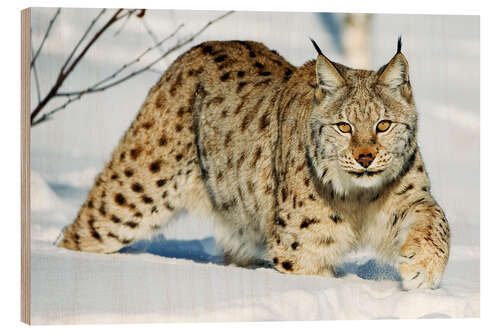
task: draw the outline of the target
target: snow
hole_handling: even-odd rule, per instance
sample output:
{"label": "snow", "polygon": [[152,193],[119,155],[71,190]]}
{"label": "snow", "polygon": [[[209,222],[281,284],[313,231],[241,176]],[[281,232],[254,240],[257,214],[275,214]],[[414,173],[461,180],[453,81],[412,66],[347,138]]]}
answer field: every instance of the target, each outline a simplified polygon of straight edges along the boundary
{"label": "snow", "polygon": [[30,197],[32,202],[31,205],[31,211],[42,211],[40,212],[55,210],[62,205],[62,202],[52,190],[39,173],[35,171],[31,171],[30,180],[31,186],[31,190]]}
{"label": "snow", "polygon": [[168,226],[166,231],[152,239],[138,242],[118,254],[104,255],[72,252],[54,247],[53,243],[62,228],[73,217],[64,210],[59,218],[55,218],[64,204],[36,172],[32,172],[32,198],[45,197],[32,213],[32,323],[42,324],[116,323],[218,321],[362,319],[417,318],[454,318],[479,316],[479,246],[452,245],[450,262],[440,289],[406,292],[401,290],[397,273],[394,268],[376,263],[369,249],[351,254],[342,268],[343,276],[336,279],[308,276],[285,275],[268,268],[247,269],[234,266],[223,266],[219,250],[210,234],[211,224],[199,217],[184,215]]}
{"label": "snow", "polygon": [[[204,239],[199,241],[163,241],[164,253],[160,255],[145,253],[136,255],[124,254],[105,255],[72,253],[35,242],[32,272],[38,278],[32,281],[34,290],[43,292],[34,298],[32,320],[38,324],[60,323],[65,324],[121,322],[125,323],[183,321],[238,321],[357,319],[478,317],[479,313],[479,283],[477,279],[477,255],[463,259],[451,259],[448,270],[457,273],[452,276],[448,274],[439,290],[402,292],[398,282],[388,279],[378,280],[378,274],[370,279],[362,278],[363,265],[351,263],[358,268],[358,273],[348,273],[343,278],[333,279],[311,276],[284,275],[270,269],[249,269],[219,265],[210,261],[211,255],[203,246],[211,247],[212,239]],[[176,254],[175,248],[182,249],[181,259],[162,257]],[[473,273],[460,276],[462,270]],[[68,298],[76,303],[68,302]]]}
{"label": "snow", "polygon": [[54,184],[61,184],[66,185],[77,188],[80,187],[86,187],[93,183],[93,181],[97,175],[100,171],[98,168],[93,166],[94,167],[88,167],[82,170],[72,171],[64,173],[56,174],[52,179],[48,179],[48,181]]}
{"label": "snow", "polygon": [[[53,246],[63,227],[73,221],[96,175],[106,162],[111,151],[137,111],[149,87],[157,80],[157,76],[141,76],[129,84],[89,97],[86,103],[77,104],[32,131],[31,214],[32,324],[122,323],[186,321],[236,321],[297,320],[479,317],[480,288],[479,191],[479,19],[475,17],[400,15],[375,15],[373,23],[372,61],[376,66],[384,63],[392,56],[397,34],[403,34],[403,50],[409,61],[412,83],[419,112],[419,141],[432,183],[432,193],[441,204],[449,220],[452,234],[450,260],[439,290],[401,291],[398,273],[393,268],[376,262],[369,248],[348,255],[340,277],[335,279],[312,276],[285,275],[268,268],[249,269],[222,265],[221,254],[213,239],[213,223],[204,216],[183,214],[170,223],[164,231],[152,239],[138,242],[116,254],[106,255],[72,252]],[[311,14],[238,13],[207,31],[203,39],[229,39],[233,38],[263,40],[297,65],[311,58],[313,53],[306,36],[313,35],[325,52],[338,61],[342,61],[317,17]],[[79,80],[91,80],[117,60],[105,56],[103,45],[76,74]],[[184,12],[158,11],[152,13],[150,25],[158,27],[160,36],[167,33],[183,18]],[[65,14],[66,24],[76,22],[63,33],[72,39],[93,12],[85,16],[71,11]],[[123,58],[128,53],[135,55],[143,46],[137,37],[131,38],[139,43],[118,43],[119,49],[110,52]],[[200,24],[218,13],[190,13],[190,18]],[[34,21],[45,22],[51,15],[51,9],[34,11]],[[61,48],[49,47],[54,53],[41,54],[41,59],[58,59]],[[140,29],[130,24],[128,33],[143,36]],[[46,75],[41,75],[42,85],[52,66],[45,66]],[[162,27],[166,15],[169,23]],[[35,28],[35,44],[39,34]]]}

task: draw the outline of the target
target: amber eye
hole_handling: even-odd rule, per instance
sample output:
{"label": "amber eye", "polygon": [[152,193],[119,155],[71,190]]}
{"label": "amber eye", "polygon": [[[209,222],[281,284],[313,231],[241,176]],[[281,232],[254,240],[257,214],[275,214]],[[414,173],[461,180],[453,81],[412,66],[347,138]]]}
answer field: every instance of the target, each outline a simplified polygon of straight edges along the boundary
{"label": "amber eye", "polygon": [[338,123],[337,125],[340,131],[344,133],[348,133],[351,132],[351,126],[348,124],[344,122],[340,122],[342,123]]}
{"label": "amber eye", "polygon": [[388,130],[391,124],[392,123],[388,120],[383,120],[378,123],[376,128],[377,130],[377,132],[384,132]]}

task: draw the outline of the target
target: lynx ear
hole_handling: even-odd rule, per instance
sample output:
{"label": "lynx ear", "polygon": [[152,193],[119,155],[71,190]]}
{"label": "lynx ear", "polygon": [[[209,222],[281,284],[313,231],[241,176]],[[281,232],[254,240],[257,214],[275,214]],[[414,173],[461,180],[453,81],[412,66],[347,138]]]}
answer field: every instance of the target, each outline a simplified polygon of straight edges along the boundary
{"label": "lynx ear", "polygon": [[337,68],[334,63],[324,56],[321,50],[315,41],[310,37],[311,42],[318,53],[318,56],[316,62],[316,79],[318,86],[320,90],[327,93],[331,93],[343,85],[344,85],[345,81]]}
{"label": "lynx ear", "polygon": [[405,83],[409,81],[409,72],[408,63],[405,57],[401,52],[401,37],[398,40],[398,47],[396,55],[394,56],[388,64],[379,69],[379,74],[378,81],[383,84],[392,88],[396,88]]}
{"label": "lynx ear", "polygon": [[345,81],[339,71],[333,63],[329,61],[326,57],[321,54],[317,56],[316,65],[316,76],[318,87],[323,91],[327,93],[332,93],[340,87],[344,85]]}

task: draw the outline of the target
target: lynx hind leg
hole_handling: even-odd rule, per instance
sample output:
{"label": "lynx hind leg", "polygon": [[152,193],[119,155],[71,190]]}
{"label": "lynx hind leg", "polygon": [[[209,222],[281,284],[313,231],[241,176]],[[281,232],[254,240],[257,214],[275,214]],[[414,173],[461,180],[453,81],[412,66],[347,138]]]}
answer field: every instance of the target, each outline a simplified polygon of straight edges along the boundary
{"label": "lynx hind leg", "polygon": [[122,144],[118,150],[118,160],[124,160],[120,164],[114,159],[98,177],[86,200],[73,224],[64,230],[64,237],[59,246],[74,250],[108,253],[115,252],[137,240],[147,238],[162,227],[177,210],[198,208],[204,205],[204,189],[200,177],[194,154],[190,153],[188,149],[184,151],[185,162],[177,161],[178,153],[173,156],[165,155],[153,155],[149,158],[147,152],[143,152],[144,157],[137,156],[136,161],[132,160],[130,150],[123,154]]}
{"label": "lynx hind leg", "polygon": [[241,267],[253,267],[270,265],[266,261],[266,255],[268,251],[267,246],[267,240],[264,233],[259,229],[257,225],[246,219],[239,219],[238,216],[224,216],[219,213],[215,217],[214,221],[215,233],[215,237],[217,244],[223,251],[223,260],[226,265],[234,264]]}
{"label": "lynx hind leg", "polygon": [[[119,182],[107,184],[113,175],[108,178],[105,171],[100,175],[83,206],[82,206],[74,223],[64,230],[62,239],[58,245],[71,250],[102,253],[113,253],[138,240],[148,238],[163,227],[177,211],[184,209],[192,209],[185,204],[193,201],[187,197],[196,196],[203,199],[203,193],[196,195],[200,188],[194,171],[189,172],[194,176],[186,177],[184,173],[191,169],[181,167],[177,169],[184,174],[179,175],[173,170],[162,175],[163,178],[150,182],[138,175],[127,180],[123,180],[121,187]],[[171,180],[163,185],[164,179]],[[125,183],[130,180],[129,189]]]}
{"label": "lynx hind leg", "polygon": [[[148,171],[127,167],[123,169],[123,176],[115,177],[118,173],[108,168],[99,176],[85,203],[82,207],[75,222],[64,231],[64,238],[59,245],[68,249],[95,252],[109,253],[115,252],[137,240],[147,238],[162,227],[176,211],[187,208],[192,209],[185,203],[203,201],[203,191],[202,184],[197,176],[199,174],[194,163],[184,163],[168,168],[166,164],[161,168],[165,171],[155,177],[147,174]],[[194,196],[198,197],[196,201],[191,200]]]}
{"label": "lynx hind leg", "polygon": [[[149,236],[161,227],[177,210],[207,207],[208,201],[201,178],[194,145],[194,134],[191,114],[196,82],[189,79],[173,65],[172,70],[152,89],[140,112],[114,152],[111,160],[97,178],[74,223],[64,230],[62,239],[58,245],[65,248],[82,251],[107,253],[114,252],[135,241]],[[169,76],[176,77],[175,81],[169,80]]]}

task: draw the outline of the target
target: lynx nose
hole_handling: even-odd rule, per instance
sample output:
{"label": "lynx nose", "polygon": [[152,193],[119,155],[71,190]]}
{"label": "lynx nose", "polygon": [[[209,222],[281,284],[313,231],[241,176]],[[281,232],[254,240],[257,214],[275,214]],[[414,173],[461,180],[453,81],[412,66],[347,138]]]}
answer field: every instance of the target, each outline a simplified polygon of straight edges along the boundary
{"label": "lynx nose", "polygon": [[365,168],[367,168],[375,158],[376,154],[375,150],[371,148],[363,147],[364,148],[359,148],[354,151],[354,157],[357,162],[362,166]]}

